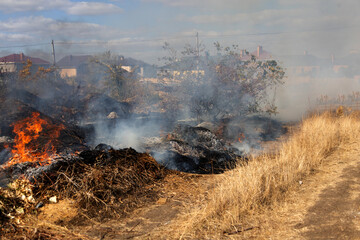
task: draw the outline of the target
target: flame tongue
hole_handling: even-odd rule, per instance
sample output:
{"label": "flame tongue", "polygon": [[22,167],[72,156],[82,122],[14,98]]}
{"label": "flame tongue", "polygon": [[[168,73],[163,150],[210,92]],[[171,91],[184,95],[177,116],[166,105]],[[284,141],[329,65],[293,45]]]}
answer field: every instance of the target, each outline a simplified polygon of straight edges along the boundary
{"label": "flame tongue", "polygon": [[40,113],[34,112],[31,117],[26,118],[17,122],[13,124],[14,128],[13,132],[17,135],[14,140],[14,145],[11,151],[13,156],[7,164],[7,166],[23,162],[38,162],[41,164],[47,164],[51,161],[51,156],[56,153],[53,143],[59,136],[61,131],[65,127],[62,125],[57,126],[50,123],[44,119],[40,118]]}

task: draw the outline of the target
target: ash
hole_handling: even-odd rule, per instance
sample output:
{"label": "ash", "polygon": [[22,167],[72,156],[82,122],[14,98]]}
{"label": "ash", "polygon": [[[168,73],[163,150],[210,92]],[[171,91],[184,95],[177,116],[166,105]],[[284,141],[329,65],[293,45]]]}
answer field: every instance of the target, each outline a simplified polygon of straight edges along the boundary
{"label": "ash", "polygon": [[51,159],[49,164],[45,165],[41,165],[37,162],[27,162],[15,164],[11,166],[6,167],[6,165],[0,166],[0,187],[5,187],[12,181],[21,177],[24,177],[28,179],[32,182],[34,182],[45,174],[56,171],[63,166],[68,166],[82,159],[79,156],[69,152],[62,152],[64,153],[54,155]]}
{"label": "ash", "polygon": [[234,148],[226,144],[208,129],[201,127],[193,127],[189,125],[180,124],[175,127],[174,131],[163,138],[152,138],[147,142],[151,155],[160,163],[171,169],[194,173],[220,173],[235,166],[237,160],[241,159],[241,152]]}

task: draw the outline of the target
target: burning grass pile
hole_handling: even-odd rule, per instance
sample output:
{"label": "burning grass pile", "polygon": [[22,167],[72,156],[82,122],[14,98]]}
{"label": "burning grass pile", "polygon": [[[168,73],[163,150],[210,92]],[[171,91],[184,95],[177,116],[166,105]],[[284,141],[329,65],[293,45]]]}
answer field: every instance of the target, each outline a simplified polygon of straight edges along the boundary
{"label": "burning grass pile", "polygon": [[9,165],[22,162],[41,162],[46,163],[52,155],[62,152],[72,152],[81,151],[88,148],[85,144],[85,131],[74,125],[65,123],[41,113],[21,102],[12,101],[9,103],[13,108],[2,106],[0,108],[0,150],[7,148],[12,154],[12,159],[7,162],[9,156],[4,156],[4,154],[0,154],[0,164],[6,161]]}
{"label": "burning grass pile", "polygon": [[281,144],[275,153],[261,155],[250,158],[248,164],[239,166],[233,170],[226,172],[218,178],[217,185],[209,195],[207,201],[197,207],[192,206],[190,211],[169,227],[170,231],[176,233],[173,238],[222,238],[227,233],[247,231],[241,228],[242,224],[246,222],[249,215],[260,213],[262,209],[271,207],[274,203],[282,201],[286,198],[288,192],[316,168],[330,157],[335,155],[339,157],[349,154],[357,154],[360,146],[360,119],[358,114],[340,115],[325,113],[324,114],[311,116],[302,122],[298,131],[292,134],[289,139]]}

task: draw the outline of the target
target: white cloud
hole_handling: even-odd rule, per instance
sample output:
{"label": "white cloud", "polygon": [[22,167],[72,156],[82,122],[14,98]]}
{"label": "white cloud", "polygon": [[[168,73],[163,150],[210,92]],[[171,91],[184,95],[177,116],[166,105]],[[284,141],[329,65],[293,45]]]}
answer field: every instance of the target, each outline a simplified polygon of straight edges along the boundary
{"label": "white cloud", "polygon": [[70,7],[66,8],[66,12],[72,15],[96,15],[107,14],[118,13],[122,12],[122,9],[117,6],[113,4],[104,3],[96,2],[77,2],[79,3],[75,3]]}
{"label": "white cloud", "polygon": [[71,2],[68,0],[50,0],[52,1],[44,0],[35,0],[37,1],[31,0],[1,0],[0,3],[0,11],[7,13],[9,12],[13,12],[34,11],[41,11],[50,9],[61,8],[65,8],[71,5]]}
{"label": "white cloud", "polygon": [[106,14],[119,13],[123,10],[121,8],[115,5],[110,3],[94,2],[75,2],[68,0],[35,0],[0,0],[0,11],[6,13],[16,12],[39,11],[58,9],[62,10],[72,15],[99,15]]}
{"label": "white cloud", "polygon": [[205,9],[211,9],[215,10],[222,9],[241,9],[243,10],[256,7],[260,5],[262,3],[266,1],[264,0],[241,0],[243,1],[235,0],[181,0],[142,0],[143,2],[156,3],[161,3],[169,6],[178,7],[197,7]]}
{"label": "white cloud", "polygon": [[55,37],[59,39],[76,38],[80,39],[83,38],[101,38],[112,37],[118,32],[101,25],[97,24],[80,22],[73,22],[57,21],[53,19],[47,18],[41,16],[37,17],[27,17],[15,19],[11,19],[7,21],[0,22],[0,32],[19,33],[24,33],[32,36],[37,39],[48,39],[52,37]]}
{"label": "white cloud", "polygon": [[335,9],[332,11],[324,11],[320,8],[315,8],[311,7],[307,8],[276,9],[269,9],[248,13],[226,14],[222,15],[218,14],[214,14],[191,16],[185,16],[183,15],[178,17],[178,21],[191,22],[197,24],[207,25],[214,24],[219,24],[229,28],[231,25],[235,25],[240,28],[246,28],[247,30],[256,32],[260,29],[259,26],[265,29],[278,29],[278,31],[292,32],[309,30],[325,30],[339,28],[345,28],[353,26],[359,22],[360,18],[357,12],[352,11],[349,9],[346,10],[342,9]]}
{"label": "white cloud", "polygon": [[32,40],[34,39],[29,35],[25,34],[14,34],[4,33],[0,33],[0,38],[2,41],[9,42],[20,42]]}
{"label": "white cloud", "polygon": [[278,23],[282,22],[283,19],[286,24],[290,20],[296,19],[297,20],[303,18],[303,11],[297,9],[283,10],[275,10],[271,9],[269,10],[265,10],[254,12],[248,13],[226,14],[222,15],[214,14],[208,15],[186,16],[182,16],[178,17],[178,21],[185,21],[192,22],[196,24],[225,24],[223,25],[232,24],[241,24],[249,26],[260,24],[268,25],[269,26]]}

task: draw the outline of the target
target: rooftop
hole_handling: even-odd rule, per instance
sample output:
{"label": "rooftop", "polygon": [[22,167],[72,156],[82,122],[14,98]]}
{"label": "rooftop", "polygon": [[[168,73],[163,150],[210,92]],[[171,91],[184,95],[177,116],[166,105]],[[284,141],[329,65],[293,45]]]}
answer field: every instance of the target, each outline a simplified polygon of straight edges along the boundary
{"label": "rooftop", "polygon": [[27,56],[22,53],[18,54],[13,54],[6,56],[0,58],[0,62],[7,63],[23,63],[29,60],[34,64],[49,64],[51,63],[47,61],[40,58],[38,58]]}

